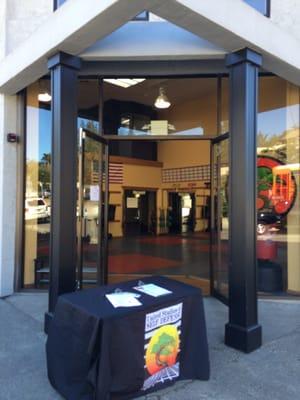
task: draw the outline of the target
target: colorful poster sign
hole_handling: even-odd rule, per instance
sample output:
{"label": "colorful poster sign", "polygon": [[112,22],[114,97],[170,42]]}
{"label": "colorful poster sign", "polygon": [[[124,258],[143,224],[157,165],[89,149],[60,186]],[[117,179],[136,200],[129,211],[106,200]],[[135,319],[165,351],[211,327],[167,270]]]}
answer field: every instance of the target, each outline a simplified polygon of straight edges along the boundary
{"label": "colorful poster sign", "polygon": [[180,371],[180,364],[179,360],[182,310],[182,303],[181,303],[147,314],[145,318],[145,378],[143,390],[147,390],[160,383],[174,380],[179,377]]}
{"label": "colorful poster sign", "polygon": [[296,182],[292,172],[289,168],[289,165],[285,165],[281,162],[273,157],[260,155],[257,159],[257,210],[272,210],[275,214],[282,215],[287,214],[293,205],[296,197]]}

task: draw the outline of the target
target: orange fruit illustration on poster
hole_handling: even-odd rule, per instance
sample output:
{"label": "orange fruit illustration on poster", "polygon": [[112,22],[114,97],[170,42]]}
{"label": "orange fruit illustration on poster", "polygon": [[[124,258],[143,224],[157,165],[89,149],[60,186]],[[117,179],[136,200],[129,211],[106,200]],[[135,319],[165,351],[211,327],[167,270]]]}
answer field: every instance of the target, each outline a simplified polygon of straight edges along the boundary
{"label": "orange fruit illustration on poster", "polygon": [[156,330],[156,331],[152,337],[147,348],[146,355],[146,366],[148,371],[151,376],[166,367],[169,367],[175,364],[179,350],[179,334],[177,328],[173,325],[165,325]]}

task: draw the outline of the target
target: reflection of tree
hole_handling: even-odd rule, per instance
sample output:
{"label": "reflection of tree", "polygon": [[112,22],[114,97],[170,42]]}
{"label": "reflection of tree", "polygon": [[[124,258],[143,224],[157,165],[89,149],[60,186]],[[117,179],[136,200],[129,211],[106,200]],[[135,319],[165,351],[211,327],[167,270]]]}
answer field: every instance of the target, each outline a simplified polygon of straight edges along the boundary
{"label": "reflection of tree", "polygon": [[45,164],[51,164],[51,153],[43,153],[43,155],[41,159],[41,162]]}
{"label": "reflection of tree", "polygon": [[[98,181],[99,165],[100,152],[102,147],[99,143],[92,139],[86,137],[85,144],[85,151],[84,170],[85,184],[90,185]],[[94,133],[99,134],[98,123],[95,121],[90,120],[84,121],[86,120],[81,120],[81,125],[80,123],[81,128],[86,129]]]}
{"label": "reflection of tree", "polygon": [[280,134],[269,135],[264,133],[260,131],[257,136],[257,146],[260,147],[267,147],[265,148],[276,146],[274,145],[282,144],[285,140],[285,132],[284,132]]}
{"label": "reflection of tree", "polygon": [[27,197],[29,197],[33,195],[37,195],[38,191],[38,162],[33,160],[28,160],[26,164],[26,191]]}
{"label": "reflection of tree", "polygon": [[51,176],[51,153],[44,153],[39,163],[39,169],[38,178],[40,182],[44,185],[45,184],[49,185],[50,184]]}
{"label": "reflection of tree", "polygon": [[[285,164],[288,163],[299,162],[299,128],[294,128],[292,129],[286,130],[281,133],[269,135],[264,133],[260,131],[257,136],[257,141],[258,153],[261,155],[267,155],[273,157],[278,160]],[[287,155],[287,148],[291,149]]]}
{"label": "reflection of tree", "polygon": [[84,120],[82,119],[80,123],[80,128],[86,129],[94,133],[99,134],[98,123],[96,121],[90,120]]}

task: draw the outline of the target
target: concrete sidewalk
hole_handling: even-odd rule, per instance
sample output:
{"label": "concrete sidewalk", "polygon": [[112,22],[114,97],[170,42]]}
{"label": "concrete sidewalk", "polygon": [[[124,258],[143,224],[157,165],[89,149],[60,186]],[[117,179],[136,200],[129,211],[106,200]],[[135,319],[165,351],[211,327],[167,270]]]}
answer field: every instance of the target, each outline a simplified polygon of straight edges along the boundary
{"label": "concrete sidewalk", "polygon": [[[296,399],[300,397],[300,302],[259,301],[260,321],[263,325],[264,337],[264,346],[252,354],[246,355],[226,347],[223,343],[223,337],[224,325],[227,321],[227,308],[213,298],[206,298],[205,303],[211,363],[211,379],[207,382],[193,381],[180,382],[168,389],[148,396],[149,400],[254,400],[279,400],[291,398]],[[45,354],[45,336],[43,332],[43,321],[44,313],[47,307],[47,295],[43,293],[31,294],[25,294],[15,295],[0,301],[0,400],[57,400],[61,398],[51,387],[47,380]]]}

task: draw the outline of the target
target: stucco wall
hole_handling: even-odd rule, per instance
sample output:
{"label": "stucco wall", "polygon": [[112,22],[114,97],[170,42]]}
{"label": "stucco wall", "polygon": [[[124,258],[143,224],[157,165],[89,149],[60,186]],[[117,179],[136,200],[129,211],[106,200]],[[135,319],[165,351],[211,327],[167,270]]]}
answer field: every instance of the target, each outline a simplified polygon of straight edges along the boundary
{"label": "stucco wall", "polygon": [[2,4],[6,2],[6,54],[10,53],[11,51],[21,43],[48,18],[49,14],[51,14],[53,10],[53,0],[1,0]]}
{"label": "stucco wall", "polygon": [[[12,96],[0,95],[0,297],[9,295],[13,292],[14,288],[15,254],[16,242],[16,228],[17,176],[20,172],[18,161],[18,154],[21,150],[20,144],[7,143],[6,137],[7,133],[12,132],[19,134],[18,129],[20,117],[18,114],[18,105],[17,96]],[[52,10],[53,4],[52,0],[0,0],[0,59],[4,58],[10,52],[27,38],[48,16]]]}
{"label": "stucco wall", "polygon": [[271,20],[279,26],[298,38],[300,40],[300,4],[299,0],[271,0]]}

